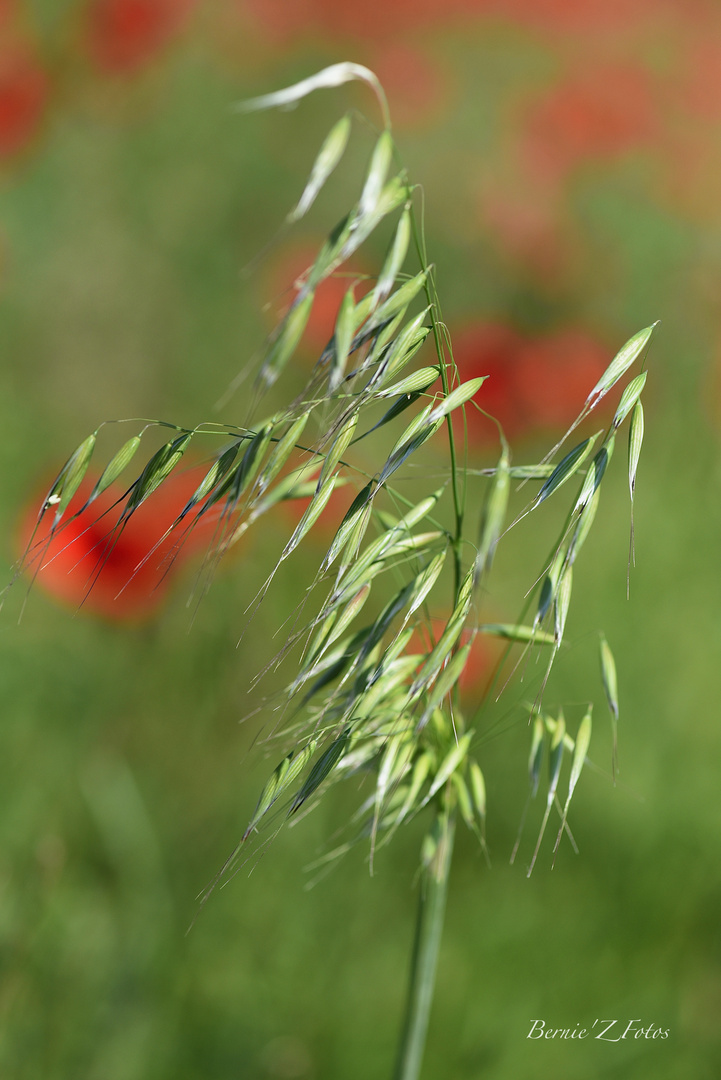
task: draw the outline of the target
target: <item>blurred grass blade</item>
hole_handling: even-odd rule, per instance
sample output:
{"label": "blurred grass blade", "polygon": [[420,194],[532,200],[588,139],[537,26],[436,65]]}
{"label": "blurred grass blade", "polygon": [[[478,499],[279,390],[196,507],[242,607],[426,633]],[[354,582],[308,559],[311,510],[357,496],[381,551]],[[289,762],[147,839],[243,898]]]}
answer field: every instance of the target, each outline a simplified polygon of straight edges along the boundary
{"label": "blurred grass blade", "polygon": [[346,148],[351,128],[351,119],[350,114],[345,114],[333,127],[324,141],[313,166],[309,179],[300,200],[295,208],[288,216],[288,222],[296,222],[305,215],[311,207],[320,191],[338,164]]}

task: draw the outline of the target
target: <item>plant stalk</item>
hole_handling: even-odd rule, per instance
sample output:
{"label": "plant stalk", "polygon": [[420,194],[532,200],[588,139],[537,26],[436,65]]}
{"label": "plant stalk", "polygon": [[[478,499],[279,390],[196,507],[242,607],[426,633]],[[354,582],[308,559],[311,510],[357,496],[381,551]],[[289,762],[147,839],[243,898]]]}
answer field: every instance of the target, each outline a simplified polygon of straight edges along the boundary
{"label": "plant stalk", "polygon": [[432,851],[430,858],[425,850],[416,926],[405,1015],[400,1042],[394,1080],[419,1080],[435,983],[437,962],[444,921],[448,881],[452,857],[455,826],[455,814],[440,810],[432,829],[426,840]]}

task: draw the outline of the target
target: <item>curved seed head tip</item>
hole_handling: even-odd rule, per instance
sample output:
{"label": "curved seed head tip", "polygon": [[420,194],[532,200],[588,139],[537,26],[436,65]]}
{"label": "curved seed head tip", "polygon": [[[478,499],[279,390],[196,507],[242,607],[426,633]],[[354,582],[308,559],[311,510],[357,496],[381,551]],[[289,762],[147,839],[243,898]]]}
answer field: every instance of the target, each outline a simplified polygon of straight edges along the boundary
{"label": "curved seed head tip", "polygon": [[359,64],[347,61],[331,65],[309,77],[283,89],[238,103],[235,107],[238,112],[247,112],[256,111],[272,108],[293,108],[305,97],[319,89],[336,87],[355,80],[363,81],[372,88],[380,104],[386,128],[390,128],[390,120],[386,98],[381,84],[376,75],[368,68]]}
{"label": "curved seed head tip", "polygon": [[655,323],[636,334],[624,345],[589,394],[586,403],[587,409],[591,409],[595,406],[626,372],[642,352],[648,343],[655,327],[659,323]]}

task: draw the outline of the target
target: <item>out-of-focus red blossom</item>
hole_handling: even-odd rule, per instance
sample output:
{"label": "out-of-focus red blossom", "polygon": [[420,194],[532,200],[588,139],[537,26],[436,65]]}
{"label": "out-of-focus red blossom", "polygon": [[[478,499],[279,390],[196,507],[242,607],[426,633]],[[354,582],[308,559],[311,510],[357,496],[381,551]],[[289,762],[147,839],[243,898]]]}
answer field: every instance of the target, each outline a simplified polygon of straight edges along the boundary
{"label": "out-of-focus red blossom", "polygon": [[30,142],[37,132],[41,123],[48,98],[49,84],[48,77],[37,59],[28,47],[18,44],[11,46],[2,43],[0,47],[0,158],[16,154]]}
{"label": "out-of-focus red blossom", "polygon": [[683,80],[680,87],[680,104],[692,118],[700,118],[707,121],[718,121],[721,117],[721,42],[719,42],[717,26],[716,33],[709,40],[695,41],[690,47],[687,53]]}
{"label": "out-of-focus red blossom", "polygon": [[523,148],[531,176],[547,179],[563,178],[571,168],[583,161],[616,157],[643,145],[649,145],[658,134],[660,125],[649,74],[639,67],[621,66],[605,66],[586,71],[568,79],[534,102],[527,112]]}
{"label": "out-of-focus red blossom", "polygon": [[630,6],[626,0],[390,0],[367,0],[363,5],[351,0],[250,0],[242,0],[241,10],[249,12],[256,22],[277,42],[286,43],[300,37],[350,38],[368,40],[382,40],[391,35],[404,36],[410,24],[418,32],[439,23],[446,27],[487,18],[531,26],[535,29],[574,32],[613,32],[647,21],[671,6],[660,0],[635,0]]}
{"label": "out-of-focus red blossom", "polygon": [[662,0],[634,0],[633,4],[625,0],[492,0],[488,3],[467,0],[466,7],[491,12],[507,21],[511,21],[543,31],[559,31],[571,33],[593,32],[617,34],[654,19],[658,20],[664,12],[673,10],[673,3]]}
{"label": "out-of-focus red blossom", "polygon": [[10,18],[15,12],[17,5],[16,0],[0,0],[0,29],[4,27],[9,22]]}
{"label": "out-of-focus red blossom", "polygon": [[131,72],[143,66],[181,29],[196,0],[95,0],[88,12],[87,40],[90,53],[100,68],[113,73]]}
{"label": "out-of-focus red blossom", "polygon": [[[481,634],[473,634],[471,628],[463,631],[461,638],[461,645],[465,645],[468,641],[472,641],[471,647],[466,665],[459,679],[459,685],[462,703],[469,708],[476,704],[486,688],[503,650],[503,643],[498,639]],[[446,625],[446,619],[433,616],[432,620],[433,642],[431,640],[426,627],[416,627],[407,647],[407,653],[427,654],[440,637]]]}
{"label": "out-of-focus red blossom", "polygon": [[[114,621],[141,621],[153,615],[161,604],[177,569],[193,554],[206,549],[213,539],[216,523],[210,513],[186,534],[183,527],[193,519],[191,512],[175,533],[165,535],[207,472],[206,467],[194,467],[172,475],[134,513],[123,530],[113,532],[123,507],[113,505],[126,489],[118,485],[111,487],[73,521],[69,519],[83,506],[97,478],[85,478],[64,516],[67,526],[60,524],[54,535],[50,536],[54,513],[52,506],[46,512],[34,537],[25,564],[27,575],[34,576],[36,584],[53,597],[78,609]],[[20,553],[24,553],[31,540],[42,501],[49,489],[47,485],[28,505],[21,518],[18,536]]]}
{"label": "out-of-focus red blossom", "polygon": [[[312,310],[299,349],[300,353],[317,360],[332,336],[340,304],[349,287],[357,280],[355,295],[357,301],[372,287],[372,281],[367,280],[368,270],[357,258],[352,265],[342,265],[336,273],[322,282],[316,290]],[[263,277],[263,293],[271,298],[268,314],[269,322],[274,326],[293,300],[296,291],[294,284],[314,262],[321,244],[320,240],[316,247],[306,245],[285,250],[269,267]]]}
{"label": "out-of-focus red blossom", "polygon": [[350,38],[361,38],[365,40],[382,40],[387,36],[407,29],[409,22],[415,27],[441,20],[451,14],[459,6],[483,8],[487,5],[474,0],[449,0],[442,8],[438,0],[368,0],[362,5],[346,0],[294,0],[293,4],[285,0],[242,0],[241,9],[250,13],[254,20],[277,42],[287,43],[299,37]]}
{"label": "out-of-focus red blossom", "polygon": [[527,187],[520,188],[517,184],[506,186],[490,181],[479,196],[478,205],[482,226],[492,234],[495,243],[504,256],[518,262],[543,279],[546,285],[562,276],[569,263],[569,252],[562,221],[563,203],[556,185],[547,185],[545,191],[538,183],[534,183],[533,198],[529,198]]}
{"label": "out-of-focus red blossom", "polygon": [[488,684],[500,653],[497,640],[489,638],[481,634],[477,634],[473,639],[467,663],[459,679],[459,685],[462,699],[468,707],[482,695]]}
{"label": "out-of-focus red blossom", "polygon": [[[501,422],[505,433],[511,439],[546,432],[555,433],[568,426],[579,412],[590,391],[610,362],[611,357],[603,346],[582,330],[565,330],[543,337],[527,338],[509,325],[489,322],[453,334],[454,356],[463,380],[480,376],[488,376],[476,398],[481,408]],[[469,439],[474,442],[497,442],[496,426],[472,408],[466,408]]]}

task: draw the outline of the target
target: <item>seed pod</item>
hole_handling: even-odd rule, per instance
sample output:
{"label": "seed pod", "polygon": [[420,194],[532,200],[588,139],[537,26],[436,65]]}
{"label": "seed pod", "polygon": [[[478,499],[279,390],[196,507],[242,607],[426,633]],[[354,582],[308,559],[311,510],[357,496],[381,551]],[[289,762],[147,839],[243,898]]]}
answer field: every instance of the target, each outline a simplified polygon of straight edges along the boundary
{"label": "seed pod", "polygon": [[383,301],[391,290],[398,274],[405,260],[410,240],[411,228],[410,212],[407,207],[403,212],[398,223],[391,248],[380,275],[373,293],[373,307]]}
{"label": "seed pod", "polygon": [[393,153],[393,140],[390,132],[386,130],[381,133],[374,148],[369,168],[359,204],[358,217],[361,218],[373,212],[377,207],[387,176]]}
{"label": "seed pod", "polygon": [[633,336],[623,347],[616,356],[589,394],[586,403],[591,410],[625,373],[645,348],[654,330],[658,323],[656,322]]}
{"label": "seed pod", "polygon": [[569,780],[568,793],[563,810],[561,824],[554,847],[554,855],[557,851],[566,822],[571,799],[583,767],[590,742],[592,726],[591,708],[581,722],[576,738]]}
{"label": "seed pod", "polygon": [[627,416],[639,399],[646,382],[648,372],[644,371],[631,381],[624,391],[613,419],[613,426],[616,430]]}
{"label": "seed pod", "polygon": [[465,733],[451,749],[439,766],[428,793],[424,802],[427,803],[440,789],[465,760],[473,733],[472,730]]}
{"label": "seed pod", "polygon": [[330,774],[347,749],[350,737],[351,729],[348,725],[344,730],[325,751],[313,767],[307,779],[295,797],[288,811],[288,816],[295,814],[303,804],[318,788],[321,784]]}
{"label": "seed pod", "polygon": [[88,506],[113,483],[116,481],[133,458],[141,443],[141,436],[136,435],[130,438],[113,457],[104,470],[94,487],[88,499]]}
{"label": "seed pod", "polygon": [[342,157],[348,142],[351,128],[351,116],[347,113],[333,127],[324,141],[314,163],[310,176],[302,195],[296,207],[288,216],[288,222],[295,222],[304,216],[312,206],[318,194],[336,167]]}
{"label": "seed pod", "polygon": [[508,447],[504,446],[502,454],[497,466],[494,478],[485,501],[481,519],[478,549],[475,561],[474,574],[476,582],[491,567],[497,543],[506,517],[510,488]]}
{"label": "seed pod", "polygon": [[474,397],[487,377],[483,376],[469,380],[454,389],[433,409],[429,417],[429,423],[442,418]]}
{"label": "seed pod", "polygon": [[136,509],[159,487],[182,457],[184,452],[192,438],[194,432],[186,432],[167,443],[154,454],[133,486],[124,513],[125,518]]}
{"label": "seed pod", "polygon": [[267,389],[273,385],[294,353],[302,337],[310,315],[314,299],[314,289],[307,285],[299,292],[281,326],[277,336],[270,346],[262,366],[259,377]]}
{"label": "seed pod", "polygon": [[258,486],[258,494],[262,496],[289,458],[302,434],[310,414],[306,411],[292,423],[276,444],[259,479]]}
{"label": "seed pod", "polygon": [[255,810],[242,838],[244,842],[260,821],[276,801],[282,795],[301,773],[314,753],[317,746],[317,740],[313,739],[298,752],[292,750],[278,766],[267,782],[261,793]]}
{"label": "seed pod", "polygon": [[86,474],[95,445],[97,433],[93,433],[84,440],[67,461],[46,502],[55,501],[54,496],[59,494],[53,525],[53,529],[57,525],[79,487]]}

